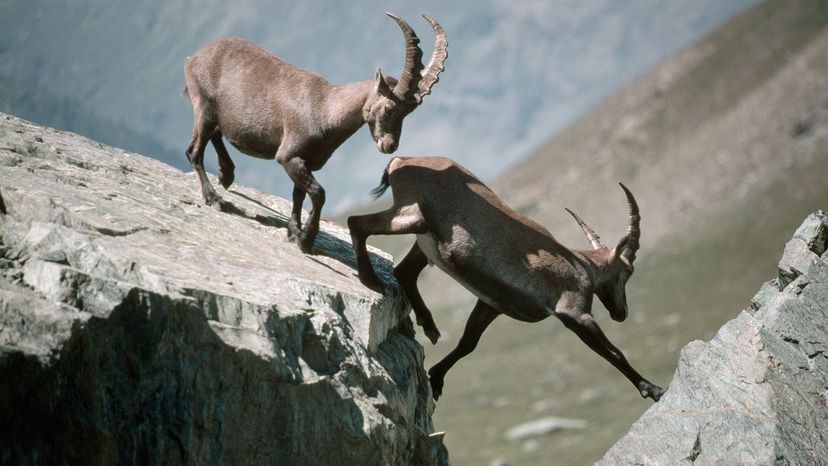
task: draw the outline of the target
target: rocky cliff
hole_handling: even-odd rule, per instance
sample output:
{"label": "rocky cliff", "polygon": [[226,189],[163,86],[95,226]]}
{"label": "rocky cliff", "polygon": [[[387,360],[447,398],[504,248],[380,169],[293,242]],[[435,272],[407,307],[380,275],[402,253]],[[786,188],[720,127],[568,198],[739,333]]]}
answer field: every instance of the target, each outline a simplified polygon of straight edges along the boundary
{"label": "rocky cliff", "polygon": [[[346,230],[324,221],[314,254],[305,255],[286,240],[285,227],[291,207],[286,201],[236,185],[223,195],[236,206],[232,212],[218,212],[203,205],[196,177],[150,159],[0,114],[0,188],[8,213],[0,216],[0,464],[438,464],[448,464],[441,434],[434,434],[430,415],[434,408],[423,364],[423,349],[413,338],[413,328],[401,291],[392,285],[383,296],[361,286],[354,276],[351,247]],[[372,259],[385,282],[394,283],[389,259],[376,251]],[[262,169],[283,177],[277,165],[263,162]]]}
{"label": "rocky cliff", "polygon": [[823,464],[828,458],[828,250],[828,215],[820,211],[808,217],[785,247],[777,278],[764,284],[754,298],[751,306],[721,328],[710,342],[692,342],[682,350],[675,376],[665,396],[635,423],[628,434],[612,447],[598,464],[606,465],[629,464],[652,465],[665,464]]}

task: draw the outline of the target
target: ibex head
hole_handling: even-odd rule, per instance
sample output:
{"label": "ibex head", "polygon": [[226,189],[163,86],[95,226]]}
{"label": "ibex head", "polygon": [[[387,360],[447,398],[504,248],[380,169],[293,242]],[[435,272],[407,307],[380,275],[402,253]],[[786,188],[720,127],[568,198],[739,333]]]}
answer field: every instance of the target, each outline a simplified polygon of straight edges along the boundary
{"label": "ibex head", "polygon": [[403,32],[406,46],[406,55],[404,67],[399,80],[383,76],[378,67],[375,73],[376,87],[366,103],[364,117],[380,152],[390,154],[398,148],[403,119],[421,103],[423,97],[429,94],[433,85],[438,81],[440,72],[444,70],[443,65],[447,57],[447,41],[444,29],[431,17],[423,15],[433,28],[435,36],[433,54],[427,66],[422,64],[422,51],[418,45],[420,41],[410,26],[402,19],[391,13],[385,13],[397,22]]}
{"label": "ibex head", "polygon": [[634,197],[627,187],[619,183],[626,195],[629,208],[629,221],[627,234],[623,236],[616,246],[611,250],[601,243],[600,238],[579,216],[570,210],[566,209],[575,219],[584,232],[593,248],[592,254],[588,254],[597,265],[596,283],[594,292],[609,312],[612,319],[620,322],[626,319],[628,312],[626,297],[625,286],[634,271],[633,264],[636,252],[639,248],[640,230],[640,218],[638,206]]}

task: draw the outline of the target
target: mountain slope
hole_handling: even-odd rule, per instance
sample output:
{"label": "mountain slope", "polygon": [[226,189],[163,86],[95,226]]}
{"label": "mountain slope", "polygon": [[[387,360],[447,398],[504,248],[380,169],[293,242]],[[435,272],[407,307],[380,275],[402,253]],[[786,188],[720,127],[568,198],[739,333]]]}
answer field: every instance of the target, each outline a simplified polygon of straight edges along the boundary
{"label": "mountain slope", "polygon": [[12,112],[19,117],[63,130],[81,134],[99,142],[117,147],[126,148],[139,153],[153,154],[153,158],[182,169],[189,169],[190,165],[182,151],[172,150],[161,143],[153,136],[139,133],[123,123],[118,123],[101,117],[81,102],[69,97],[59,97],[45,90],[31,84],[0,76],[0,112]]}
{"label": "mountain slope", "polygon": [[[633,2],[567,0],[552,3],[538,0],[519,2],[500,0],[443,2],[436,0],[416,2],[343,2],[320,0],[308,2],[243,0],[230,3],[216,0],[169,2],[158,1],[134,2],[11,0],[4,2],[0,23],[0,76],[30,84],[32,88],[71,101],[106,120],[118,122],[139,134],[153,135],[169,153],[182,154],[192,131],[192,113],[187,100],[181,97],[183,60],[200,46],[220,35],[236,35],[253,40],[298,66],[319,72],[335,84],[371,78],[379,65],[386,74],[397,76],[403,60],[402,38],[394,22],[382,14],[389,8],[408,20],[420,36],[426,57],[430,54],[431,30],[419,15],[424,12],[438,19],[447,31],[450,47],[446,71],[425,104],[406,120],[399,153],[442,153],[477,165],[480,176],[493,177],[623,83],[756,0],[644,0]],[[388,160],[378,152],[364,129],[346,143],[319,176],[329,193],[329,210],[369,198],[366,194]],[[292,188],[286,176],[272,163],[238,155],[238,180],[289,197]],[[212,148],[205,160],[215,166]],[[21,108],[7,108],[11,113],[24,114]],[[56,122],[37,120],[55,126]]]}
{"label": "mountain slope", "polygon": [[[595,313],[611,340],[625,352],[634,367],[656,383],[667,383],[675,368],[679,348],[692,339],[706,339],[733,315],[722,315],[719,310],[746,308],[754,290],[774,271],[780,247],[804,216],[828,203],[828,185],[824,181],[824,167],[828,161],[828,5],[821,1],[771,1],[745,12],[622,90],[572,125],[492,186],[505,200],[549,228],[561,242],[572,247],[588,247],[582,233],[563,209],[566,205],[580,214],[611,245],[624,233],[626,209],[617,181],[623,181],[636,195],[642,212],[642,237],[635,275],[627,285],[631,317],[623,324],[611,323],[597,302]],[[556,322],[528,325],[502,319],[494,322],[474,354],[462,361],[449,376],[436,415],[436,428],[446,430],[454,464],[479,464],[497,455],[520,464],[586,464],[596,460],[647,406],[620,375]],[[474,299],[449,283],[438,271],[429,271],[420,284],[427,303],[432,304],[445,339],[427,354],[427,360],[436,361],[455,344]],[[502,434],[513,425],[546,415],[585,419],[589,427],[519,443],[506,441]]]}
{"label": "mountain slope", "polygon": [[[760,182],[763,186],[788,175],[781,167],[807,172],[808,164],[824,155],[818,143],[826,104],[820,46],[828,18],[828,4],[814,0],[805,2],[771,1],[747,12],[617,94],[536,151],[534,155],[501,178],[495,185],[514,206],[551,224],[568,220],[557,215],[563,203],[576,201],[579,212],[599,211],[615,194],[614,182],[622,180],[634,188],[649,220],[647,236],[656,239],[669,230],[686,227],[681,217],[697,222],[698,218],[737,203]],[[595,226],[602,230],[612,227],[596,218]],[[819,184],[809,185],[819,191]]]}

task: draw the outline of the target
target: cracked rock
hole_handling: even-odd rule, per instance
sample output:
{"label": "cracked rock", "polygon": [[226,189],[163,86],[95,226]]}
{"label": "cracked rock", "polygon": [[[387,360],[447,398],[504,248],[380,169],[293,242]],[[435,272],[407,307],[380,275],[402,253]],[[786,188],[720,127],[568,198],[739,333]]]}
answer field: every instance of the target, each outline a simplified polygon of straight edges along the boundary
{"label": "cracked rock", "polygon": [[142,156],[111,148],[72,134],[46,129],[10,116],[0,115],[0,160],[14,160],[0,169],[0,185],[7,210],[0,220],[0,464],[276,464],[445,465],[449,462],[441,434],[432,432],[433,403],[423,363],[423,349],[414,339],[408,307],[394,279],[389,257],[375,250],[372,259],[381,278],[391,285],[384,296],[363,287],[356,278],[348,232],[324,221],[312,256],[285,240],[290,203],[239,185],[222,194],[233,206],[232,212],[218,212],[204,205],[196,177]]}
{"label": "cracked rock", "polygon": [[828,215],[819,211],[808,216],[787,245],[779,264],[779,277],[766,283],[752,300],[752,308],[724,325],[710,342],[692,342],[683,349],[673,381],[661,401],[651,407],[605,455],[597,464],[680,464],[689,462],[699,464],[822,464],[828,456],[828,412],[826,398],[828,383],[828,257],[825,250]]}

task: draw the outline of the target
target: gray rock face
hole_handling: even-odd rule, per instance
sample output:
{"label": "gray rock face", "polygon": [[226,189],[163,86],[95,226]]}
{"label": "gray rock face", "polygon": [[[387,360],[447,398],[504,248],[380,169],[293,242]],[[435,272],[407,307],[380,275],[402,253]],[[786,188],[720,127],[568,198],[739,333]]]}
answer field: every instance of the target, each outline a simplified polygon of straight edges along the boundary
{"label": "gray rock face", "polygon": [[[0,187],[8,214],[0,216],[0,464],[366,464],[448,464],[441,434],[432,433],[433,404],[423,364],[423,349],[414,339],[409,310],[399,288],[391,285],[383,296],[366,289],[356,280],[349,236],[345,230],[324,221],[313,256],[303,254],[285,239],[290,203],[237,185],[224,195],[235,207],[233,212],[216,212],[203,204],[196,177],[150,159],[0,114]],[[388,256],[373,255],[376,270],[387,283],[395,283]],[[264,163],[262,168],[278,174],[279,166]]]}
{"label": "gray rock face", "polygon": [[609,450],[598,464],[609,465],[623,464],[668,465],[693,463],[704,464],[824,464],[828,459],[828,251],[828,215],[820,211],[808,217],[787,245],[779,265],[779,277],[765,283],[753,299],[752,306],[722,327],[710,343],[692,342],[683,349],[674,378],[665,396],[639,419],[625,436]]}

